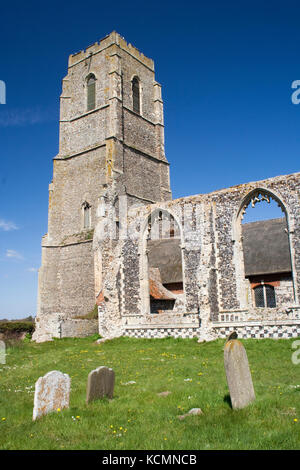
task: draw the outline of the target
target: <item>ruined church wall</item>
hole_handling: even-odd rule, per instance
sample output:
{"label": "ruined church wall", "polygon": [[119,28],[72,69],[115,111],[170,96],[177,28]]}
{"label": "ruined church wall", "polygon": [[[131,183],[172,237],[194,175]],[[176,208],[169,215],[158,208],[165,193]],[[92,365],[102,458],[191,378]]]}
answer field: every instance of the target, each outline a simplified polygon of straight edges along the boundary
{"label": "ruined church wall", "polygon": [[[281,176],[257,182],[253,182],[206,194],[140,207],[132,211],[129,218],[129,227],[135,227],[136,237],[122,241],[122,314],[125,322],[133,330],[135,324],[147,324],[148,313],[144,305],[148,287],[143,270],[143,248],[142,239],[146,221],[151,212],[161,209],[168,211],[181,223],[188,221],[191,227],[187,237],[185,231],[181,241],[183,257],[183,273],[185,293],[185,316],[195,319],[198,312],[203,328],[210,329],[224,317],[240,321],[264,321],[285,321],[295,314],[298,305],[300,270],[300,241],[299,222],[300,208],[298,194],[300,174],[296,173],[288,176]],[[287,304],[293,309],[280,308],[258,310],[245,302],[248,285],[245,280],[242,254],[238,228],[240,223],[239,213],[249,201],[250,194],[256,194],[260,190],[271,194],[281,202],[287,213],[293,271],[293,281],[297,297]],[[291,293],[291,283],[282,281],[283,296]],[[183,325],[186,320],[182,317]]]}
{"label": "ruined church wall", "polygon": [[291,277],[287,276],[281,278],[279,284],[275,286],[276,305],[281,306],[286,306],[290,304],[293,304],[294,300],[294,296],[293,281]]}

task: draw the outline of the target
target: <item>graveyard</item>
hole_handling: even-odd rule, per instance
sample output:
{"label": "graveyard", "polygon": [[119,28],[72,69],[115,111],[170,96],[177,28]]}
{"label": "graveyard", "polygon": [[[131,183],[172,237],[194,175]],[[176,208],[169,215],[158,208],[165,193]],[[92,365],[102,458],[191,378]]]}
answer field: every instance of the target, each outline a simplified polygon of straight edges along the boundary
{"label": "graveyard", "polygon": [[[69,449],[122,450],[149,450],[298,449],[300,444],[300,391],[299,366],[292,362],[293,346],[294,339],[242,339],[227,341],[221,338],[214,341],[198,343],[196,339],[167,338],[161,339],[139,339],[123,337],[99,343],[96,335],[85,338],[65,338],[39,344],[28,340],[9,343],[6,352],[6,363],[0,365],[2,379],[0,386],[0,449],[34,449],[65,450]],[[64,405],[44,415],[33,418],[36,382],[41,388],[42,379],[52,371],[59,371],[61,377],[66,378],[70,393]],[[244,358],[245,352],[250,365],[245,374],[252,377],[253,389],[249,391],[248,404],[236,409],[231,401],[227,379],[234,380],[234,372],[229,363],[231,356],[238,344]],[[97,398],[92,376],[102,375],[109,377],[110,385],[103,391],[101,398]]]}

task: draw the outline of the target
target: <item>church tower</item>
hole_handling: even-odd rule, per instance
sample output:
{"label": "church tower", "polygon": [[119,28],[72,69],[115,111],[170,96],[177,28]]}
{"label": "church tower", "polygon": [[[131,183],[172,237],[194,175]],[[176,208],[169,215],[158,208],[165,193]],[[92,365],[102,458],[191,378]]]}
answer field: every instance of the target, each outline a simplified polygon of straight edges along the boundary
{"label": "church tower", "polygon": [[95,280],[92,244],[96,218],[96,210],[105,192],[114,185],[118,194],[127,197],[127,205],[152,203],[171,199],[169,176],[169,165],[165,157],[164,146],[163,104],[161,96],[161,86],[155,80],[154,63],[116,33],[113,32],[101,41],[69,57],[68,74],[63,80],[60,107],[59,153],[54,159],[53,180],[49,187],[48,233],[42,238],[42,264],[39,274],[39,285],[36,339],[41,340],[61,335],[59,321],[67,319],[75,319],[90,312],[95,304]]}

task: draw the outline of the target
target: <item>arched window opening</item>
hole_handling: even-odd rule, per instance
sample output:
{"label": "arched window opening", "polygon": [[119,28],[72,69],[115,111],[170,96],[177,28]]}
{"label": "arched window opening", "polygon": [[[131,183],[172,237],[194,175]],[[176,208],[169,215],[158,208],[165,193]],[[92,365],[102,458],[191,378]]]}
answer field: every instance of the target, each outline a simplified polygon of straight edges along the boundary
{"label": "arched window opening", "polygon": [[132,95],[133,107],[133,111],[139,114],[140,114],[140,82],[138,78],[139,77],[134,77],[132,81]]}
{"label": "arched window opening", "polygon": [[241,226],[241,248],[243,256],[246,294],[246,305],[254,307],[272,307],[289,305],[294,302],[294,291],[289,238],[288,223],[284,206],[278,198],[265,190],[259,189],[249,195],[239,215]]}
{"label": "arched window opening", "polygon": [[91,226],[91,207],[86,201],[83,205],[83,221],[84,229],[89,229]]}
{"label": "arched window opening", "polygon": [[273,286],[271,285],[266,284],[262,284],[253,288],[254,292],[255,306],[258,307],[267,307],[272,308],[276,307],[276,301],[275,290]]}
{"label": "arched window opening", "polygon": [[87,80],[87,111],[89,111],[95,109],[96,103],[96,78],[94,74],[90,74]]}
{"label": "arched window opening", "polygon": [[147,294],[150,300],[150,313],[156,313],[179,312],[184,310],[184,290],[182,260],[180,231],[177,223],[172,215],[165,211],[159,210],[149,216],[147,227],[146,244],[147,263],[148,267],[147,271],[149,291]]}

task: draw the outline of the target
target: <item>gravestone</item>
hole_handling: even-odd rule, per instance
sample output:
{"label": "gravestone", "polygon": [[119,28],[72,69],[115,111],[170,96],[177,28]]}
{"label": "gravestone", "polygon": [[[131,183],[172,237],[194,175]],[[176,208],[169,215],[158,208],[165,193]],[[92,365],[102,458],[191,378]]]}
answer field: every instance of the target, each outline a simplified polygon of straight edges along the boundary
{"label": "gravestone", "polygon": [[69,375],[58,371],[52,371],[38,379],[35,385],[34,405],[33,414],[33,420],[51,412],[63,409],[69,407],[70,385],[71,381]]}
{"label": "gravestone", "polygon": [[88,378],[87,387],[86,404],[92,401],[107,396],[110,400],[113,396],[115,378],[115,372],[110,368],[102,366],[90,372]]}
{"label": "gravestone", "polygon": [[6,362],[6,349],[5,342],[1,340],[0,341],[0,364],[5,364]]}
{"label": "gravestone", "polygon": [[244,347],[240,341],[236,339],[233,339],[226,342],[224,350],[224,365],[231,399],[232,409],[240,409],[245,407],[253,401],[255,400],[255,394],[252,381],[247,355]]}

